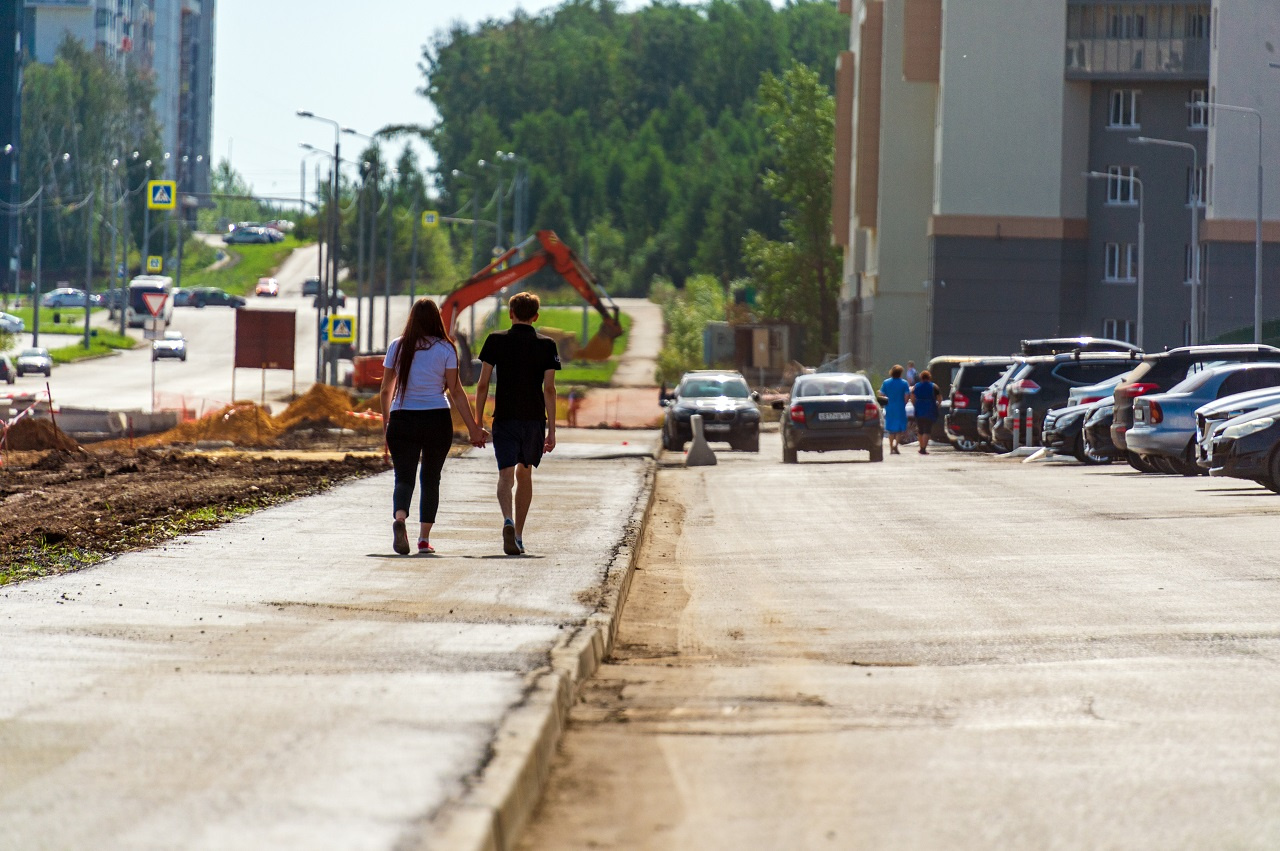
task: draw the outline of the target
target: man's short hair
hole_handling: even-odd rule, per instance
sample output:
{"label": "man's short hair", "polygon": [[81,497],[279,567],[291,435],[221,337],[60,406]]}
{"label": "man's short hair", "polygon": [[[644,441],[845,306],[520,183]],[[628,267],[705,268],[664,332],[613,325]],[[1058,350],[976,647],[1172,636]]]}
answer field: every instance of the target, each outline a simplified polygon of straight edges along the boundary
{"label": "man's short hair", "polygon": [[894,378],[900,378],[903,373],[903,366],[895,364],[890,371],[890,376]]}
{"label": "man's short hair", "polygon": [[515,319],[522,322],[531,322],[538,316],[540,308],[540,299],[536,294],[528,292],[520,292],[510,298],[508,305],[510,312]]}

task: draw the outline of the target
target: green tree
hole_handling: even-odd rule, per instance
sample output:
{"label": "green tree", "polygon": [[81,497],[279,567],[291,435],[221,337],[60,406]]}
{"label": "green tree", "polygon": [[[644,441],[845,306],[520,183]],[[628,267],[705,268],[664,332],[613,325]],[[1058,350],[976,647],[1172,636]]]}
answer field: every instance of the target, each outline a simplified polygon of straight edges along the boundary
{"label": "green tree", "polygon": [[665,384],[675,384],[686,371],[705,368],[703,337],[708,322],[725,319],[726,298],[724,290],[715,278],[708,276],[693,276],[688,279],[683,290],[677,290],[667,279],[660,279],[655,284],[651,298],[662,305],[662,311],[667,334],[657,361],[655,380]]}
{"label": "green tree", "polygon": [[759,91],[760,108],[769,136],[773,165],[765,172],[764,188],[784,205],[782,240],[771,240],[752,230],[743,243],[751,282],[758,288],[760,313],[769,318],[799,323],[805,328],[806,356],[812,363],[837,347],[840,255],[830,242],[834,125],[834,100],[813,71],[796,63],[779,78],[767,74]]}

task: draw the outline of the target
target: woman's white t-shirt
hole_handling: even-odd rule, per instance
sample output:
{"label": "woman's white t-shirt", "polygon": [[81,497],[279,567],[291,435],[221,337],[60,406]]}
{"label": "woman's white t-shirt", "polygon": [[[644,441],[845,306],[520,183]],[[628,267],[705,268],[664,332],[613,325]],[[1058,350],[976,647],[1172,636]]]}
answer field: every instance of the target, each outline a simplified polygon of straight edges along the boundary
{"label": "woman's white t-shirt", "polygon": [[[398,387],[391,406],[391,410],[430,410],[450,408],[445,381],[445,370],[458,368],[458,358],[453,346],[446,340],[429,337],[424,347],[418,349],[412,360],[407,386],[403,388]],[[383,363],[384,369],[397,369],[396,362],[402,338],[396,338],[389,346]]]}

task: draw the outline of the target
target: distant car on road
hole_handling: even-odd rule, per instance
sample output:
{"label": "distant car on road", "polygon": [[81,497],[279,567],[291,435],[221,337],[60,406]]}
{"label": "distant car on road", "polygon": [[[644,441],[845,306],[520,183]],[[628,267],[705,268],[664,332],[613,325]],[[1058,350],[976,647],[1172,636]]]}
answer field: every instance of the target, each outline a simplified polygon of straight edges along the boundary
{"label": "distant car on road", "polygon": [[[329,299],[331,309],[335,309],[345,307],[346,301],[346,295],[341,289],[337,289]],[[320,309],[324,304],[324,300],[322,296],[317,294],[313,301],[313,307]]]}
{"label": "distant car on road", "polygon": [[185,337],[181,331],[173,330],[167,330],[163,338],[152,341],[152,360],[156,361],[162,358],[176,358],[185,362],[187,358],[187,349]]}
{"label": "distant car on road", "polygon": [[47,378],[51,375],[53,361],[48,349],[41,347],[35,347],[21,350],[15,360],[16,373],[20,377],[29,373],[43,373]]}
{"label": "distant car on road", "polygon": [[224,243],[229,245],[238,244],[267,244],[275,241],[265,228],[249,226],[251,227],[238,227],[223,237]]}
{"label": "distant car on road", "polygon": [[321,281],[319,277],[313,276],[305,279],[302,286],[302,296],[315,296],[319,293]]}
{"label": "distant car on road", "polygon": [[784,463],[797,463],[799,451],[868,450],[872,462],[883,461],[883,412],[871,383],[865,375],[854,373],[816,373],[798,376],[793,383],[789,400],[773,402],[773,407],[781,411],[782,459]]}
{"label": "distant car on road", "polygon": [[25,323],[23,319],[14,315],[3,312],[0,312],[0,332],[4,332],[13,334],[22,333],[25,329]]}
{"label": "distant car on road", "polygon": [[190,289],[182,288],[175,288],[171,294],[172,305],[175,307],[186,307],[193,306],[191,302],[192,292]]}
{"label": "distant car on road", "polygon": [[247,300],[240,296],[230,294],[219,288],[211,287],[198,287],[191,290],[190,302],[191,306],[202,308],[208,306],[224,306],[234,308],[241,308],[247,305]]}
{"label": "distant car on road", "polygon": [[279,295],[279,283],[275,278],[269,277],[265,277],[259,279],[255,289],[255,295],[262,297],[275,297]]}
{"label": "distant car on road", "polygon": [[[60,287],[44,295],[41,300],[41,306],[52,308],[73,307],[84,307],[86,299],[85,290],[69,287]],[[100,306],[102,302],[102,296],[96,294],[92,294],[88,297],[90,306]]]}
{"label": "distant car on road", "polygon": [[738,371],[700,370],[686,373],[674,392],[661,400],[666,410],[662,432],[662,445],[666,449],[680,452],[692,437],[691,417],[697,413],[703,417],[704,433],[707,440],[728,442],[732,449],[759,452],[759,435],[760,413],[757,404],[759,394],[751,391],[744,377]]}

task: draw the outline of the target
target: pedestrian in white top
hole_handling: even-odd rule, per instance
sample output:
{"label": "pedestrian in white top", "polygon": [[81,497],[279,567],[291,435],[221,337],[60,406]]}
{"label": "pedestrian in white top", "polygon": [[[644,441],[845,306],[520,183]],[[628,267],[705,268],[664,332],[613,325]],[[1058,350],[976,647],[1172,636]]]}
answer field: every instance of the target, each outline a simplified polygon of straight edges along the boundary
{"label": "pedestrian in white top", "polygon": [[467,397],[458,378],[458,359],[453,340],[445,328],[438,306],[426,297],[414,303],[402,334],[388,346],[380,394],[386,444],[394,465],[393,521],[393,545],[395,552],[405,556],[410,552],[406,523],[415,485],[415,474],[421,478],[419,546],[419,554],[433,554],[429,536],[438,512],[441,472],[452,443],[453,432],[450,399],[458,409],[474,446],[484,447],[487,435],[474,420]]}

